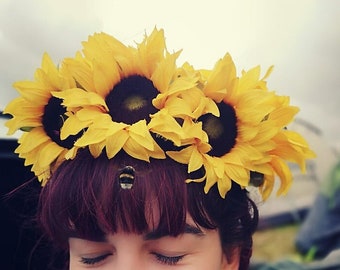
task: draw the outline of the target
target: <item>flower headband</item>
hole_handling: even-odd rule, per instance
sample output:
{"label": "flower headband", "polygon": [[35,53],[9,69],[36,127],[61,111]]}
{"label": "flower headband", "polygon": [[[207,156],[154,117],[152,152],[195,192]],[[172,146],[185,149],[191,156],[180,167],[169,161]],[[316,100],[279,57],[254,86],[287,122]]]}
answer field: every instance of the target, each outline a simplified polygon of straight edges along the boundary
{"label": "flower headband", "polygon": [[281,179],[281,185],[277,194],[285,193],[291,184],[292,176],[287,162],[295,162],[305,171],[305,159],[315,156],[302,136],[285,128],[293,119],[299,108],[289,105],[289,98],[268,90],[265,80],[272,71],[271,67],[261,80],[259,65],[237,76],[235,66],[229,53],[218,61],[212,70],[196,70],[187,62],[178,68],[176,61],[180,52],[169,53],[166,48],[163,30],[155,30],[135,47],[126,46],[113,37],[103,33],[95,34],[83,43],[83,50],[73,58],[65,58],[57,68],[48,55],[44,54],[41,68],[36,70],[34,81],[21,81],[14,84],[21,96],[9,103],[4,112],[13,116],[6,124],[11,134],[20,129],[24,131],[15,152],[25,159],[25,165],[32,165],[32,171],[44,185],[55,169],[66,159],[73,159],[79,149],[87,148],[95,158],[105,151],[108,158],[113,158],[120,150],[135,158],[147,161],[169,157],[180,163],[187,164],[189,175],[199,175],[186,181],[205,181],[205,193],[216,183],[220,194],[224,198],[233,181],[243,187],[249,186],[251,179],[260,179],[259,189],[264,199],[272,192],[276,175]]}

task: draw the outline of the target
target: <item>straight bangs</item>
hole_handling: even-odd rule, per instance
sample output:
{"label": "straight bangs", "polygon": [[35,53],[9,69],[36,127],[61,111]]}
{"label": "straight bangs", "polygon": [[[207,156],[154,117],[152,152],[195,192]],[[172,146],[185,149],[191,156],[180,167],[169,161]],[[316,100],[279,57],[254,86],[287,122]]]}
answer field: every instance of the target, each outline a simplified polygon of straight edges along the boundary
{"label": "straight bangs", "polygon": [[[40,223],[51,239],[63,247],[67,247],[69,237],[77,237],[90,240],[104,240],[106,234],[113,233],[120,231],[139,234],[151,231],[157,233],[175,236],[183,232],[185,227],[188,200],[186,179],[187,179],[186,167],[170,159],[158,160],[153,160],[149,163],[135,159],[122,152],[112,159],[108,159],[104,153],[96,159],[86,150],[82,150],[73,160],[65,161],[57,170],[42,190],[40,197],[39,214]],[[135,171],[134,183],[131,189],[122,189],[119,182],[119,175],[124,166],[132,166]]]}
{"label": "straight bangs", "polygon": [[[177,236],[185,231],[187,213],[191,216],[195,224],[206,229],[219,229],[222,246],[227,255],[235,247],[241,246],[248,252],[251,248],[251,237],[257,227],[258,215],[256,205],[248,198],[247,191],[234,183],[224,200],[220,195],[215,184],[206,195],[204,191],[204,182],[187,184],[185,180],[189,177],[186,165],[179,164],[171,159],[154,159],[150,163],[135,159],[122,152],[117,155],[112,159],[108,159],[105,153],[95,159],[87,150],[81,150],[74,160],[65,161],[57,170],[41,191],[38,212],[38,217],[41,225],[52,241],[67,249],[69,237],[76,237],[96,241],[104,241],[107,234],[112,234],[121,231],[128,233],[142,234],[152,232],[158,235]],[[123,189],[120,185],[119,176],[125,166],[131,166],[135,169],[133,185],[131,189]]]}

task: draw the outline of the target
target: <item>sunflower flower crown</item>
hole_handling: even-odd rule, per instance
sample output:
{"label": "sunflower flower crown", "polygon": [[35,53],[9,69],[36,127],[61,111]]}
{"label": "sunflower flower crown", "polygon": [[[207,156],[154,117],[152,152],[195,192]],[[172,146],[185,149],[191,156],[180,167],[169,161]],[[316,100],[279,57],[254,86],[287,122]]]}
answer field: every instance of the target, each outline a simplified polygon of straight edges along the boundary
{"label": "sunflower flower crown", "polygon": [[24,131],[19,140],[19,145],[15,152],[25,159],[25,165],[32,165],[32,170],[44,186],[56,168],[66,159],[73,159],[79,149],[88,148],[93,156],[97,157],[104,151],[110,160],[120,151],[124,151],[134,158],[147,161],[169,157],[180,163],[187,164],[189,176],[198,171],[204,172],[199,176],[186,181],[205,181],[205,193],[216,183],[220,194],[224,198],[233,181],[243,187],[253,184],[258,186],[263,198],[267,198],[273,190],[274,180],[278,177],[281,182],[278,194],[286,193],[293,179],[287,162],[296,162],[304,172],[306,160],[315,156],[302,136],[285,128],[294,118],[299,109],[289,104],[289,96],[279,96],[267,88],[266,79],[271,74],[272,68],[260,79],[260,66],[244,71],[238,77],[234,63],[229,53],[220,59],[211,70],[197,70],[187,62],[178,68],[176,60],[181,52],[168,53],[163,31],[155,28],[152,33],[134,47],[126,46],[113,37],[104,33],[95,34],[83,43],[83,50],[77,53],[74,58],[66,58],[56,67],[48,55],[44,54],[41,68],[36,69],[34,81],[19,81],[13,85],[21,95],[9,103],[4,112],[14,116],[5,124],[9,129],[8,134],[12,134],[18,130]]}

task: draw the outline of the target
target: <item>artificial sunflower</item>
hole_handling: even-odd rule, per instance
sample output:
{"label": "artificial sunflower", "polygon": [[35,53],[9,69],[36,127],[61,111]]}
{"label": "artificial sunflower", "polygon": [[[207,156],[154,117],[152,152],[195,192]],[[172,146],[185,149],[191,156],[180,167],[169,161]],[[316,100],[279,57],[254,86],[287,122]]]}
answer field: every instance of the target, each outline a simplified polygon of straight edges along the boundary
{"label": "artificial sunflower", "polygon": [[59,163],[65,159],[65,155],[73,156],[76,151],[72,141],[80,135],[73,136],[65,140],[60,139],[60,129],[65,118],[66,109],[61,106],[61,100],[52,96],[51,92],[75,87],[75,82],[73,79],[62,66],[59,68],[54,65],[48,54],[44,54],[42,61],[42,66],[36,70],[34,81],[22,81],[14,83],[14,86],[21,95],[8,104],[4,112],[12,115],[13,117],[5,123],[9,129],[8,134],[12,134],[18,130],[25,131],[19,140],[19,145],[15,151],[21,157],[25,159],[25,165],[32,165],[32,170],[38,178],[44,184],[49,177],[50,171],[56,163]]}
{"label": "artificial sunflower", "polygon": [[[203,82],[201,89],[204,94],[216,102],[219,110],[219,116],[208,113],[203,114],[193,121],[202,122],[202,130],[208,134],[207,142],[203,137],[196,134],[189,146],[179,152],[168,152],[169,156],[179,162],[189,164],[187,171],[191,172],[200,168],[204,168],[206,181],[205,188],[206,193],[216,182],[221,196],[224,197],[231,187],[231,182],[234,181],[242,187],[248,186],[252,173],[259,173],[264,175],[264,183],[261,188],[264,200],[268,197],[273,187],[275,174],[281,178],[282,186],[280,192],[284,192],[290,184],[291,180],[290,172],[285,161],[298,161],[303,168],[302,160],[313,156],[307,144],[299,140],[292,141],[293,135],[287,135],[282,129],[290,122],[297,111],[295,107],[289,106],[286,99],[277,95],[273,92],[268,91],[265,80],[271,72],[271,67],[264,77],[260,80],[260,67],[255,67],[247,72],[243,71],[241,77],[236,77],[236,67],[228,53],[224,58],[218,61],[213,70],[202,70],[201,75]],[[202,181],[202,177],[198,179],[190,179],[187,181]],[[212,147],[201,147],[207,143]],[[298,159],[293,156],[299,152]],[[285,143],[278,144],[279,139]]]}
{"label": "artificial sunflower", "polygon": [[[182,93],[194,88],[197,83],[197,76],[178,76],[178,68],[175,63],[179,53],[169,54],[166,49],[163,31],[155,29],[150,36],[146,36],[136,47],[127,47],[114,38],[102,33],[90,37],[88,41],[84,43],[83,55],[79,53],[75,58],[65,60],[65,64],[77,83],[77,88],[61,92],[52,93],[54,96],[63,99],[63,105],[67,107],[69,112],[61,133],[61,138],[64,139],[85,129],[84,135],[74,144],[79,147],[89,146],[91,153],[97,157],[105,147],[107,157],[112,157],[121,149],[136,158],[148,161],[150,157],[159,158],[165,158],[164,152],[159,145],[163,141],[170,141],[178,147],[181,143],[184,135],[181,126],[175,118],[190,113],[186,106],[182,107],[170,102]],[[114,143],[117,147],[110,147]]]}

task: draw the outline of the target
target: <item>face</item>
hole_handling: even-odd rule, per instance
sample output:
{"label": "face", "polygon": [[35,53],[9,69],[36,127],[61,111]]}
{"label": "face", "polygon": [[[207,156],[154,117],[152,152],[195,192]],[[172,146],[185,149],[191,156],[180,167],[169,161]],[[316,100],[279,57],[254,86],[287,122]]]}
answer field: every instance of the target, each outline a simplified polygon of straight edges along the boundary
{"label": "face", "polygon": [[222,250],[219,234],[217,230],[208,230],[198,227],[189,219],[184,233],[176,237],[164,235],[160,235],[150,232],[142,235],[138,234],[130,234],[120,231],[114,234],[107,235],[105,242],[97,242],[76,238],[69,238],[70,256],[70,270],[93,269],[117,269],[121,270],[128,269],[134,270],[143,269],[153,270],[160,269],[211,270],[234,270],[238,269],[238,258],[228,261]]}

